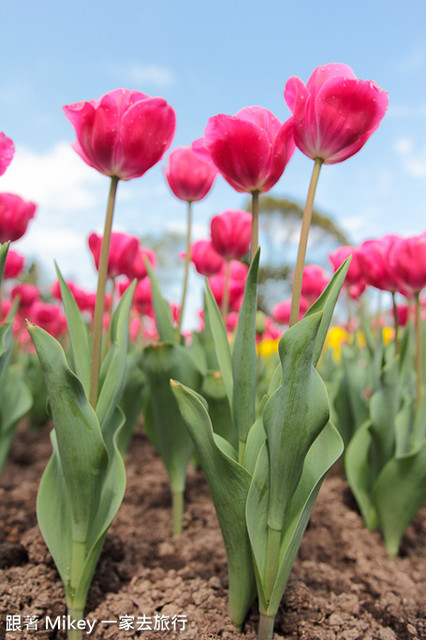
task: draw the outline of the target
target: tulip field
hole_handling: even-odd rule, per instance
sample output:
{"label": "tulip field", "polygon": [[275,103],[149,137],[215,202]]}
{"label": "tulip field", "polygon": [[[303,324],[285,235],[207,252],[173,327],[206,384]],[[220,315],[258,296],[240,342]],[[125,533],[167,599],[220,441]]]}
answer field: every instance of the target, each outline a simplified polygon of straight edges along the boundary
{"label": "tulip field", "polygon": [[[37,219],[37,205],[14,194],[0,192],[0,270],[1,286],[0,363],[0,508],[4,525],[0,540],[0,638],[161,638],[202,639],[398,640],[426,638],[425,593],[426,583],[426,297],[426,230],[406,238],[387,233],[354,246],[340,246],[328,255],[329,269],[310,262],[308,241],[317,185],[328,165],[342,163],[371,143],[388,107],[389,95],[373,81],[358,79],[348,65],[333,63],[316,68],[306,83],[294,76],[287,80],[283,97],[293,115],[283,123],[263,106],[244,107],[234,115],[221,114],[210,117],[201,137],[185,147],[172,147],[178,115],[164,99],[120,88],[94,100],[66,105],[63,113],[76,132],[73,148],[91,171],[102,173],[109,188],[102,235],[87,227],[87,247],[98,275],[96,291],[88,291],[56,269],[57,279],[44,288],[13,245]],[[139,179],[162,159],[170,196],[181,200],[187,219],[179,301],[168,301],[162,293],[155,252],[134,235],[114,230],[120,215],[120,194],[129,180]],[[312,159],[312,175],[306,177],[307,194],[289,297],[268,309],[259,310],[258,287],[262,256],[259,236],[261,197],[276,185],[296,152]],[[249,210],[225,208],[212,214],[208,237],[193,241],[193,214],[216,180],[225,180],[230,189],[250,196]],[[184,316],[195,278],[204,281],[195,330],[185,329]],[[6,172],[15,154],[13,140],[0,133],[0,176]]]}

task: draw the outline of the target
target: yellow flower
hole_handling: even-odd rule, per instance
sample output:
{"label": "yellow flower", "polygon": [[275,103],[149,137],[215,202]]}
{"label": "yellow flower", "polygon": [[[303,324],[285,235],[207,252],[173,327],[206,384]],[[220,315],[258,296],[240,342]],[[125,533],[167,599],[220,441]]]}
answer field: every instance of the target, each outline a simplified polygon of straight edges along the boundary
{"label": "yellow flower", "polygon": [[278,353],[278,349],[279,339],[274,339],[270,338],[261,341],[258,345],[258,350],[259,354],[263,357],[269,357],[274,354]]}
{"label": "yellow flower", "polygon": [[395,336],[395,331],[393,327],[386,326],[382,328],[382,333],[384,344],[387,345],[392,341],[394,340]]}
{"label": "yellow flower", "polygon": [[329,329],[325,343],[325,348],[328,348],[332,350],[332,357],[335,362],[340,362],[341,358],[341,348],[342,344],[348,343],[349,339],[349,335],[346,330],[339,326],[334,326]]}

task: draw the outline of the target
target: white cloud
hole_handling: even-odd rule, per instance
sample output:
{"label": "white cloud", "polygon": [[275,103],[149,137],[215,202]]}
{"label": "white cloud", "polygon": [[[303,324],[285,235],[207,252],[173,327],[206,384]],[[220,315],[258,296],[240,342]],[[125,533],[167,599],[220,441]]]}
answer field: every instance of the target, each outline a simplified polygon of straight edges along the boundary
{"label": "white cloud", "polygon": [[24,147],[17,147],[15,155],[11,164],[5,174],[1,177],[0,187],[3,192],[9,191],[18,194],[24,198],[35,202],[39,208],[52,209],[59,212],[69,212],[76,209],[87,209],[97,206],[102,193],[106,191],[105,180],[93,169],[88,167],[67,142],[58,142],[55,146],[43,153],[37,153]]}
{"label": "white cloud", "polygon": [[412,139],[404,137],[396,140],[394,144],[395,151],[401,159],[405,171],[410,175],[417,178],[426,178],[426,146],[420,149],[416,148]]}
{"label": "white cloud", "polygon": [[160,87],[164,87],[169,86],[175,83],[176,79],[172,71],[167,68],[154,65],[145,65],[137,63],[130,63],[125,66],[115,66],[113,69],[116,76],[120,77],[124,81],[132,84],[141,86],[146,85],[152,85]]}

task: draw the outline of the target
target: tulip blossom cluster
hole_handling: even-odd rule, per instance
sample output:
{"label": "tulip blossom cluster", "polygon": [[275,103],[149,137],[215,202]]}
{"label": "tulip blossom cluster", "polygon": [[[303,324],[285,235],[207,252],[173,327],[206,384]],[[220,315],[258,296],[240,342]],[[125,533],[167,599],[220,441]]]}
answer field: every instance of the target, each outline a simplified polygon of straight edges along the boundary
{"label": "tulip blossom cluster", "polygon": [[8,241],[15,241],[22,237],[26,232],[29,221],[34,217],[36,210],[36,205],[32,202],[26,201],[17,195],[9,193],[0,193],[0,243],[4,243]]}

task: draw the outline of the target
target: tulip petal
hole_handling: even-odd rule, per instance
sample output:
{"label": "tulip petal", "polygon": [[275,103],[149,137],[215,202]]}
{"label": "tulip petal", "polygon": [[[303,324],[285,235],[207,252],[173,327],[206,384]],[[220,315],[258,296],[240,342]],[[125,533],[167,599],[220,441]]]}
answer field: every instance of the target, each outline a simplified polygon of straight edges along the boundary
{"label": "tulip petal", "polygon": [[220,114],[209,119],[204,135],[207,147],[210,152],[212,159],[222,175],[233,188],[239,192],[262,190],[264,180],[267,176],[267,172],[270,159],[270,144],[267,134],[254,123],[231,116]]}

